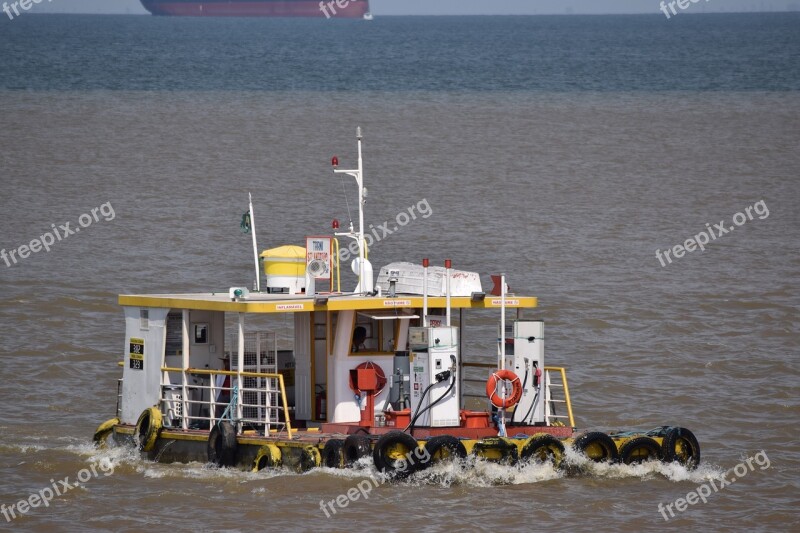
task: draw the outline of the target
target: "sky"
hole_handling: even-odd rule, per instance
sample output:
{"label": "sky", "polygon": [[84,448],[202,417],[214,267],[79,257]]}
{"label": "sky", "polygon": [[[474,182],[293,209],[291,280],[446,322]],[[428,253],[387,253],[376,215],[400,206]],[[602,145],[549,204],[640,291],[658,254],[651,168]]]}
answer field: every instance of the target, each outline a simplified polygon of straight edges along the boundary
{"label": "sky", "polygon": [[[531,14],[562,14],[647,13],[658,14],[660,0],[371,0],[371,9],[374,15],[471,15],[484,14],[488,15]],[[43,0],[33,6],[29,12],[112,13],[146,14],[138,0]],[[722,12],[800,10],[800,0],[699,0],[697,4],[690,4],[686,12]]]}

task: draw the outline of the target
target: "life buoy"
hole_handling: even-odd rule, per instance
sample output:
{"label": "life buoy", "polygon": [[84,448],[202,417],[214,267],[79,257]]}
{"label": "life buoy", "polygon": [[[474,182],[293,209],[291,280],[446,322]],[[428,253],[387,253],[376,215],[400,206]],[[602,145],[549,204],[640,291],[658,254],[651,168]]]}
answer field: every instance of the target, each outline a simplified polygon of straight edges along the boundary
{"label": "life buoy", "polygon": [[[520,401],[523,391],[522,385],[518,376],[513,371],[506,369],[495,371],[488,379],[486,385],[486,393],[491,402],[495,407],[504,409],[515,406]],[[498,384],[502,381],[506,381],[511,383],[512,391],[506,398],[502,398],[498,390]]]}
{"label": "life buoy", "polygon": [[153,449],[163,424],[162,415],[159,409],[155,407],[149,407],[142,412],[137,422],[134,436],[137,446],[140,451],[148,452]]}
{"label": "life buoy", "polygon": [[98,427],[94,434],[93,439],[95,446],[100,447],[105,447],[107,438],[112,432],[114,427],[120,423],[119,418],[112,418],[101,424]]}
{"label": "life buoy", "polygon": [[235,465],[237,447],[236,430],[231,422],[226,420],[218,422],[214,425],[209,435],[207,446],[207,456],[209,462],[221,467],[229,467]]}

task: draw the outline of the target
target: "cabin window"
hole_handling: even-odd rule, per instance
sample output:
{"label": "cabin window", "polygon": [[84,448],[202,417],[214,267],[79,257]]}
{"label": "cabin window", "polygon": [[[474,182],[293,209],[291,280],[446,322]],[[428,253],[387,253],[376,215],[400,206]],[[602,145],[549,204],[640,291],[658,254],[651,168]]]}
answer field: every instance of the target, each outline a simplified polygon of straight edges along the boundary
{"label": "cabin window", "polygon": [[351,337],[352,338],[350,355],[377,354],[394,354],[396,341],[398,320],[379,320],[367,317],[358,314],[356,319]]}
{"label": "cabin window", "polygon": [[140,330],[149,330],[149,309],[140,309]]}
{"label": "cabin window", "polygon": [[193,323],[193,331],[194,333],[192,339],[193,344],[200,345],[204,345],[209,344],[209,323]]}
{"label": "cabin window", "polygon": [[165,355],[169,356],[178,355],[182,355],[183,340],[182,336],[183,334],[182,311],[178,311],[176,312],[170,312],[167,317],[166,326],[166,334]]}

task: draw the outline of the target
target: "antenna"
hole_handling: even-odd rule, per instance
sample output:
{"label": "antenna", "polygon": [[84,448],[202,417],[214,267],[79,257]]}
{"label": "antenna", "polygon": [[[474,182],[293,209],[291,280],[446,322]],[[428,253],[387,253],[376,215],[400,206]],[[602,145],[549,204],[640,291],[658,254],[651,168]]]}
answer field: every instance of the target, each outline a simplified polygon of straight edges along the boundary
{"label": "antenna", "polygon": [[248,192],[249,196],[250,224],[251,224],[252,238],[254,257],[256,280],[256,291],[260,293],[260,273],[256,234],[256,229],[253,208],[252,198],[252,194]]}
{"label": "antenna", "polygon": [[[362,136],[362,131],[359,125],[356,132],[358,145],[358,168],[350,170],[341,170],[337,168],[339,163],[338,157],[332,158],[332,164],[334,168],[334,173],[345,174],[349,175],[355,178],[358,188],[359,225],[357,234],[351,224],[350,231],[346,233],[335,233],[336,236],[347,236],[356,240],[358,244],[359,254],[358,261],[358,272],[359,282],[357,288],[357,292],[365,293],[370,291],[373,287],[367,287],[367,284],[372,285],[371,276],[364,276],[369,272],[365,272],[366,262],[364,236],[364,215],[363,210],[365,203],[367,194],[363,184]],[[366,269],[371,271],[371,268]]]}

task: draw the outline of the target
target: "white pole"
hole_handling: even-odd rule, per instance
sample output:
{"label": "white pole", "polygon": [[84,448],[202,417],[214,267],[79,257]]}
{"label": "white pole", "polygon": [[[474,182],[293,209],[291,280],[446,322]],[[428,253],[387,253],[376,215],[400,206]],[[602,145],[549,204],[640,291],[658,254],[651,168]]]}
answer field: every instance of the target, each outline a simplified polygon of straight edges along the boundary
{"label": "white pole", "polygon": [[505,279],[505,275],[503,272],[501,275],[501,328],[500,337],[501,347],[500,351],[501,355],[500,365],[499,366],[501,370],[505,369],[506,350],[505,347],[506,342],[505,335],[505,303],[506,295],[505,286],[506,288]]}
{"label": "white pole", "polygon": [[[242,419],[242,378],[241,373],[244,366],[244,361],[245,341],[244,334],[245,314],[240,312],[238,315],[238,352],[237,356],[236,383],[238,387],[236,410],[236,419]],[[237,433],[240,431],[237,423]],[[231,380],[231,385],[233,384],[233,380]]]}
{"label": "white pole", "polygon": [[[501,344],[500,353],[500,369],[505,370],[506,349],[505,328],[505,298],[506,294],[505,289],[505,274],[501,272],[501,313],[500,340]],[[505,408],[498,409],[499,422],[499,437],[506,437],[505,418]],[[504,386],[500,394],[505,403],[506,394],[506,390]]]}
{"label": "white pole", "polygon": [[363,229],[364,223],[364,219],[363,208],[365,200],[364,196],[363,177],[362,148],[362,135],[361,128],[357,126],[358,152],[358,176],[357,178],[359,190],[359,232],[358,236],[359,248],[359,264],[360,268],[359,283],[361,286],[361,292],[364,293],[367,291],[364,285],[365,252],[364,245],[364,233]]}
{"label": "white pole", "polygon": [[450,258],[445,260],[446,274],[446,324],[448,327],[451,326],[451,291],[450,287],[451,269],[451,262]]}
{"label": "white pole", "polygon": [[260,273],[258,255],[257,244],[256,231],[253,208],[252,199],[252,194],[248,192],[249,196],[249,202],[250,218],[252,238],[254,257],[255,268],[256,278],[256,291],[260,293]]}
{"label": "white pole", "polygon": [[424,328],[428,326],[428,271],[429,259],[425,258],[423,261],[423,320],[422,324]]}

